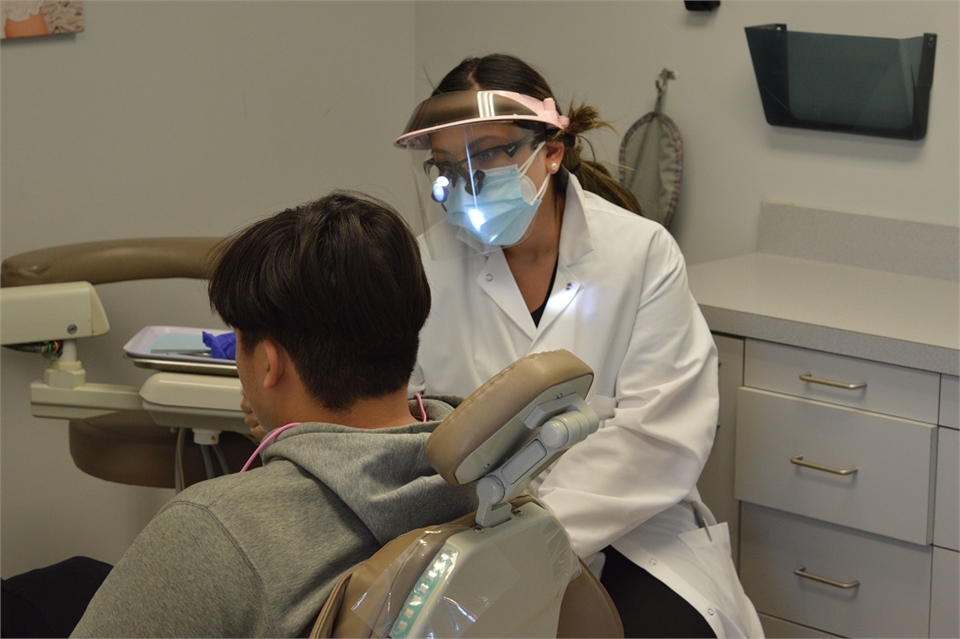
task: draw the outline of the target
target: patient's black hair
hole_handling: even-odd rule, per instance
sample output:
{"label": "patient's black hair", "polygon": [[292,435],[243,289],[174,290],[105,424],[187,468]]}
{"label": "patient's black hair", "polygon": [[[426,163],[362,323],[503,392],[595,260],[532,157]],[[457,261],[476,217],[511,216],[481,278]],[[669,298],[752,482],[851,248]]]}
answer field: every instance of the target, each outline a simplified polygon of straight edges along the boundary
{"label": "patient's black hair", "polygon": [[415,363],[419,342],[419,333],[430,311],[431,297],[418,245],[405,220],[388,204],[360,193],[335,191],[321,199],[286,210],[251,225],[222,243],[215,254],[216,264],[208,286],[210,304],[226,324],[240,331],[240,347],[250,351],[262,338],[271,338],[288,350],[299,375],[311,395],[331,410],[344,410],[362,398],[377,397],[405,388]]}

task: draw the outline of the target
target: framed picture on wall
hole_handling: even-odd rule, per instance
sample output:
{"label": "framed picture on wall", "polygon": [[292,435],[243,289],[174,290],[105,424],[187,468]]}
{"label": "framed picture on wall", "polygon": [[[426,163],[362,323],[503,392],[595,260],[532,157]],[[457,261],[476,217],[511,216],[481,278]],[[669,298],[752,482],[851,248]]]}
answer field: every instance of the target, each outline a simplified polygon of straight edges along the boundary
{"label": "framed picture on wall", "polygon": [[78,0],[0,0],[2,10],[3,28],[0,32],[0,39],[21,38],[80,32],[83,28],[82,3]]}

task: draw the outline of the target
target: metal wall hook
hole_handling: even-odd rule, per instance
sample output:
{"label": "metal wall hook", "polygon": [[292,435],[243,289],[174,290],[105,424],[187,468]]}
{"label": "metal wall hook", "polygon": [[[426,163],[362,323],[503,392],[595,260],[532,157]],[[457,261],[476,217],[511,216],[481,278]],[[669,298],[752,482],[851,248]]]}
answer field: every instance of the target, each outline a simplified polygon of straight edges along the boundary
{"label": "metal wall hook", "polygon": [[667,68],[663,68],[660,73],[658,78],[655,84],[659,94],[665,91],[667,83],[670,80],[676,79],[676,73],[674,70]]}
{"label": "metal wall hook", "polygon": [[667,68],[663,68],[660,73],[655,83],[658,92],[655,109],[655,113],[660,113],[662,104],[663,96],[667,87],[667,83],[671,80],[676,79],[676,73],[674,70]]}

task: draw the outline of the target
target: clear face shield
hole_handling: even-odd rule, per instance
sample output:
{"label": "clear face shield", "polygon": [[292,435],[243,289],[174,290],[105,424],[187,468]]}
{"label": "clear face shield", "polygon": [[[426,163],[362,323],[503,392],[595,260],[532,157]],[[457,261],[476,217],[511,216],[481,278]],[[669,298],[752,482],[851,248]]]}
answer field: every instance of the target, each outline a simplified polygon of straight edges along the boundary
{"label": "clear face shield", "polygon": [[526,174],[543,149],[547,130],[567,125],[566,119],[558,114],[552,100],[541,102],[525,96],[505,92],[467,91],[439,95],[422,103],[415,112],[405,134],[396,141],[397,146],[408,149],[411,159],[420,215],[430,259],[448,259],[515,245],[528,237],[550,177],[544,174],[535,181]]}

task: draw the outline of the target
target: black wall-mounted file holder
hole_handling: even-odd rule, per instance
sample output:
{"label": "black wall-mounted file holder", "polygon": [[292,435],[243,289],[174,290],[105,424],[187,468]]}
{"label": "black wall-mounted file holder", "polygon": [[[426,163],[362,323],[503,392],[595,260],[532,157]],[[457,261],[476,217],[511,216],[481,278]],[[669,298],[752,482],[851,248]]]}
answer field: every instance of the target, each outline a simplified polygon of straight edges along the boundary
{"label": "black wall-mounted file holder", "polygon": [[869,135],[918,141],[926,136],[930,92],[932,86],[937,35],[928,33],[920,37],[899,39],[798,32],[788,32],[786,24],[767,24],[745,29],[766,120],[770,125]]}

